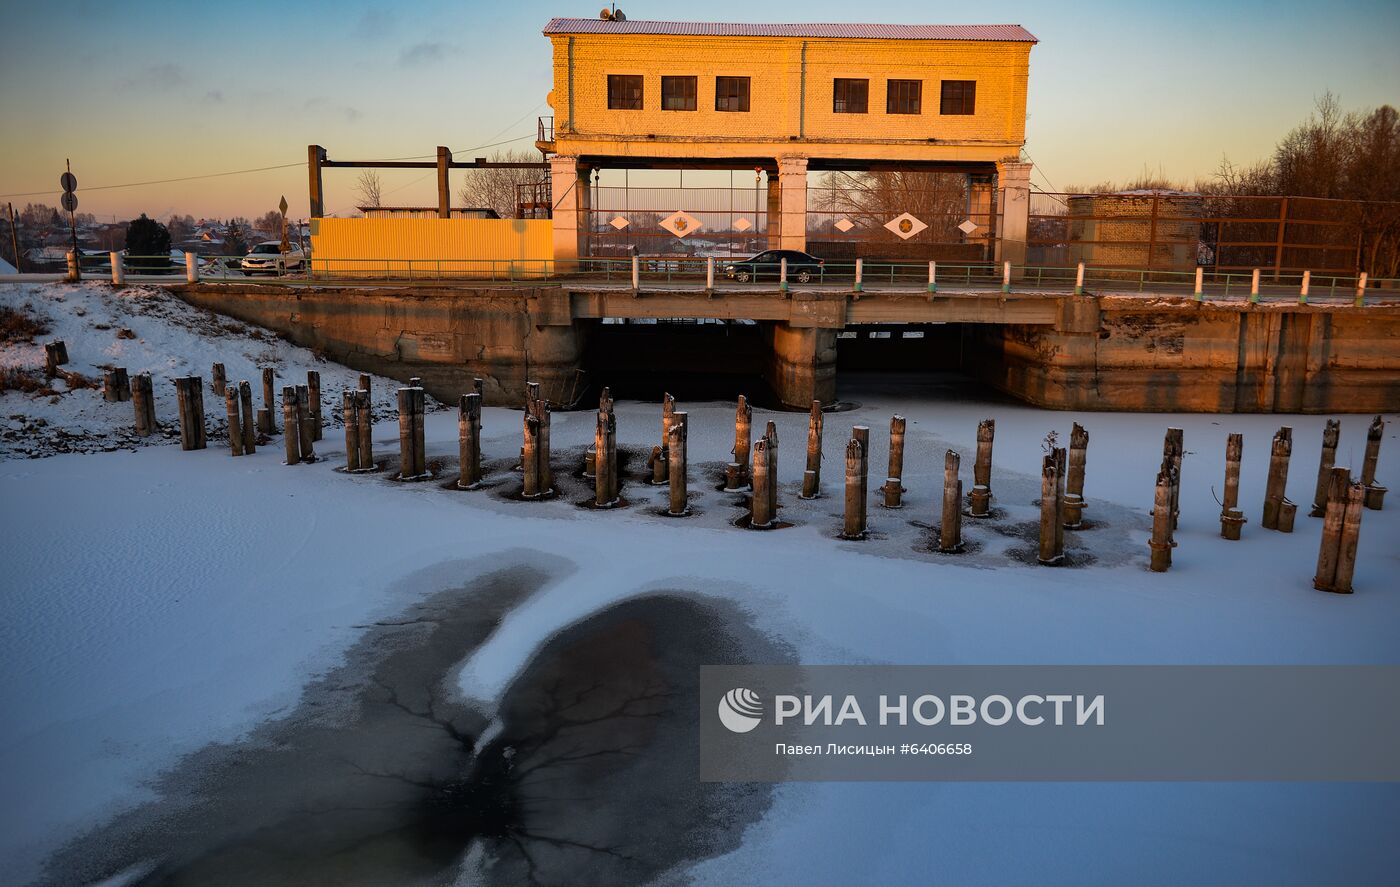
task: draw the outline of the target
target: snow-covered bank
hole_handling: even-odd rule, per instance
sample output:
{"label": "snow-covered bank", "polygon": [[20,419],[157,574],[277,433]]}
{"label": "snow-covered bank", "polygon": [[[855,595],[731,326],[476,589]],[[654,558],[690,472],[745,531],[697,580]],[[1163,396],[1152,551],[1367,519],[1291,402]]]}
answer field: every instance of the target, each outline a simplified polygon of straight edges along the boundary
{"label": "snow-covered bank", "polygon": [[[49,331],[27,343],[9,343],[0,348],[0,369],[43,370],[45,341],[64,340],[70,361],[62,368],[95,380],[99,387],[68,390],[60,380],[56,394],[0,393],[0,459],[70,452],[94,452],[136,447],[178,438],[176,395],[171,379],[196,374],[210,384],[212,363],[223,362],[230,382],[250,381],[257,406],[262,406],[261,369],[270,366],[277,372],[277,396],[284,384],[305,383],[307,369],[320,371],[326,413],[339,413],[338,393],[345,387],[357,387],[358,373],[324,360],[266,330],[190,306],[159,287],[131,286],[118,290],[101,283],[78,284],[0,284],[0,307],[21,311],[41,321]],[[125,367],[130,376],[151,372],[160,432],[145,440],[135,435],[131,402],[105,403],[100,386],[104,368]],[[376,415],[389,415],[396,408],[393,391],[400,383],[377,377],[373,386]],[[205,410],[212,440],[224,439],[224,406],[206,387]]]}

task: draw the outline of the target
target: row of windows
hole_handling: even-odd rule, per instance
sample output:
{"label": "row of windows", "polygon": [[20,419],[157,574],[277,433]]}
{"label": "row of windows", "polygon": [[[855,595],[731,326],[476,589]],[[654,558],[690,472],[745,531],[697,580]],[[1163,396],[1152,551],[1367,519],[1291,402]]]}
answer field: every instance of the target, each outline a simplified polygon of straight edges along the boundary
{"label": "row of windows", "polygon": [[[836,78],[833,83],[833,113],[865,114],[869,109],[869,79]],[[697,111],[697,76],[661,76],[661,110]],[[941,80],[939,113],[943,115],[972,115],[975,111],[976,81]],[[618,110],[643,110],[643,75],[608,75],[608,108]],[[886,114],[921,114],[923,80],[887,80]],[[715,77],[715,111],[746,112],[750,110],[750,77]]]}

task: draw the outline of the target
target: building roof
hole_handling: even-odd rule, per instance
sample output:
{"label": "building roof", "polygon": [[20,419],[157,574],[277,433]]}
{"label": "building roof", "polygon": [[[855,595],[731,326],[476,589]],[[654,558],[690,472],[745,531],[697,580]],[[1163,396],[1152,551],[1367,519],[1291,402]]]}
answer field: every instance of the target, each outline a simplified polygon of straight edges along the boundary
{"label": "building roof", "polygon": [[781,24],[645,21],[628,19],[623,21],[581,18],[553,18],[544,28],[543,34],[640,34],[686,36],[768,37],[979,41],[1038,42],[1037,38],[1020,25],[911,25],[844,23],[797,23]]}

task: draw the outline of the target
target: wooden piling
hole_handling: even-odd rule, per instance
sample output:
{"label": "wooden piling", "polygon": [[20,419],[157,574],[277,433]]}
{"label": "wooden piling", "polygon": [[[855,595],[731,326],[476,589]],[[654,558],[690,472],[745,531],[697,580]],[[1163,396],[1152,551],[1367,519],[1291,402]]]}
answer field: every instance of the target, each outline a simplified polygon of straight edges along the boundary
{"label": "wooden piling", "polygon": [[1272,439],[1270,464],[1268,472],[1261,524],[1263,528],[1291,533],[1297,506],[1286,498],[1286,486],[1291,450],[1291,427],[1282,426]]}
{"label": "wooden piling", "polygon": [[777,491],[778,487],[778,475],[777,471],[779,439],[775,422],[770,420],[767,424],[763,438],[767,443],[764,452],[768,477],[767,493],[768,497],[768,511],[776,522],[778,507]]}
{"label": "wooden piling", "polygon": [[965,550],[961,535],[962,511],[962,483],[959,477],[960,471],[960,455],[949,448],[945,455],[944,485],[939,545],[939,550],[948,554]]}
{"label": "wooden piling", "polygon": [[143,437],[149,436],[155,429],[157,425],[156,421],[152,378],[149,373],[140,373],[132,381],[132,399],[135,415],[135,431],[138,436]]}
{"label": "wooden piling", "polygon": [[651,482],[655,485],[661,485],[667,483],[668,477],[667,473],[669,458],[667,450],[670,430],[675,410],[675,404],[674,397],[668,393],[663,394],[662,409],[661,440],[658,449],[653,451],[656,458],[651,459],[652,475]]}
{"label": "wooden piling", "polygon": [[1365,488],[1360,484],[1348,484],[1346,492],[1346,502],[1336,571],[1333,590],[1339,593],[1351,593],[1359,540],[1359,529],[1364,507]]}
{"label": "wooden piling", "polygon": [[746,397],[741,394],[738,398],[735,419],[735,443],[732,452],[734,459],[727,467],[725,490],[738,490],[751,483],[749,463],[751,444],[752,410]]}
{"label": "wooden piling", "polygon": [[1221,516],[1221,536],[1226,539],[1236,541],[1240,539],[1242,525],[1247,521],[1243,511],[1238,509],[1238,498],[1243,445],[1241,433],[1231,433],[1227,438],[1226,467]]}
{"label": "wooden piling", "polygon": [[806,464],[800,498],[810,500],[820,496],[820,473],[822,453],[822,439],[824,419],[820,400],[813,400],[809,415],[809,423],[807,443]]}
{"label": "wooden piling", "polygon": [[974,465],[974,484],[969,496],[969,515],[973,517],[990,517],[991,486],[990,486],[995,424],[994,419],[984,419],[979,423],[977,431],[977,446]]}
{"label": "wooden piling", "polygon": [[1171,494],[1171,518],[1173,531],[1177,530],[1179,523],[1179,502],[1181,469],[1184,456],[1184,431],[1180,428],[1168,428],[1164,440],[1164,454],[1163,459],[1164,465],[1169,463],[1172,469],[1171,478],[1172,483]]}
{"label": "wooden piling", "polygon": [[376,468],[373,451],[373,423],[371,397],[369,388],[361,388],[354,392],[356,422],[357,426],[360,471],[372,471]]}
{"label": "wooden piling", "polygon": [[426,474],[423,439],[424,395],[423,389],[418,387],[405,387],[398,389],[399,424],[400,432],[400,479],[405,480],[419,479]]}
{"label": "wooden piling", "polygon": [[461,489],[474,489],[480,484],[482,477],[480,438],[481,428],[481,394],[473,393],[461,395],[459,401],[459,449],[460,465],[457,486]]}
{"label": "wooden piling", "polygon": [[[596,472],[598,456],[598,440],[595,432],[595,440],[586,450],[582,474],[585,479],[596,479]],[[600,393],[598,409],[600,413],[611,413],[613,408],[613,400],[610,393],[610,388],[604,387]]]}
{"label": "wooden piling", "polygon": [[264,399],[264,410],[258,412],[258,432],[269,435],[277,433],[275,418],[274,387],[274,369],[266,366],[262,371],[262,384]]}
{"label": "wooden piling", "polygon": [[359,374],[358,389],[367,392],[371,392],[372,375],[366,373]]}
{"label": "wooden piling", "polygon": [[684,516],[689,514],[687,482],[687,427],[688,413],[675,410],[672,414],[667,445],[668,462],[669,502],[668,515],[673,516]]}
{"label": "wooden piling", "polygon": [[282,408],[284,432],[285,465],[297,465],[301,459],[297,396],[295,386],[284,386],[282,390]]}
{"label": "wooden piling", "polygon": [[594,471],[595,491],[595,504],[601,508],[614,507],[618,501],[618,489],[616,443],[616,420],[610,402],[606,410],[600,402],[595,428],[595,448],[597,455]]}
{"label": "wooden piling", "polygon": [[530,499],[542,498],[544,492],[539,474],[539,452],[540,420],[527,411],[523,417],[522,457],[523,497]]}
{"label": "wooden piling", "polygon": [[1377,415],[1369,427],[1361,480],[1364,490],[1364,507],[1373,510],[1382,510],[1384,496],[1388,489],[1375,482],[1379,451],[1385,423],[1381,415]]}
{"label": "wooden piling", "polygon": [[865,452],[859,439],[854,436],[847,442],[845,468],[845,492],[843,528],[841,536],[846,539],[861,539],[866,535],[865,504]]}
{"label": "wooden piling", "polygon": [[1175,481],[1172,477],[1173,469],[1169,464],[1164,464],[1157,475],[1152,516],[1152,529],[1149,543],[1150,553],[1150,570],[1154,572],[1165,572],[1170,568],[1172,557],[1172,503],[1171,492]]}
{"label": "wooden piling", "polygon": [[251,385],[248,381],[244,380],[238,383],[238,392],[240,401],[241,423],[241,430],[245,455],[255,454],[256,448],[256,441],[255,418]]}
{"label": "wooden piling", "polygon": [[1315,589],[1335,592],[1337,565],[1341,551],[1342,533],[1347,505],[1347,495],[1350,484],[1349,470],[1345,468],[1331,468],[1328,473],[1323,495],[1325,502],[1323,513],[1323,525],[1316,571],[1313,584]]}
{"label": "wooden piling", "polygon": [[1314,517],[1322,517],[1326,509],[1328,490],[1337,447],[1339,442],[1340,428],[1340,420],[1330,419],[1326,421],[1323,433],[1319,467],[1313,502],[1309,514]]}
{"label": "wooden piling", "polygon": [[229,442],[232,456],[236,457],[244,455],[240,403],[237,390],[235,387],[225,385],[226,417]]}
{"label": "wooden piling", "polygon": [[130,400],[132,396],[131,388],[127,369],[123,367],[118,367],[104,371],[104,380],[103,393],[105,402],[122,402]]}
{"label": "wooden piling", "polygon": [[1079,529],[1082,525],[1082,515],[1085,504],[1083,496],[1087,450],[1089,436],[1086,429],[1077,422],[1073,424],[1068,452],[1068,462],[1065,483],[1065,493],[1063,525],[1067,529]]}
{"label": "wooden piling", "polygon": [[[317,461],[314,451],[314,444],[315,436],[308,385],[296,385],[297,401],[297,430],[302,461],[308,463]],[[293,433],[289,426],[287,433]]]}
{"label": "wooden piling", "polygon": [[216,362],[212,364],[211,373],[211,392],[215,395],[220,397],[225,396],[227,388],[225,367],[223,363]]}
{"label": "wooden piling", "polygon": [[1064,476],[1067,457],[1065,448],[1054,447],[1043,456],[1042,471],[1041,516],[1040,521],[1038,561],[1043,565],[1058,565],[1064,560],[1063,537],[1063,524]]}
{"label": "wooden piling", "polygon": [[44,344],[45,352],[45,360],[46,376],[51,378],[57,375],[59,366],[67,364],[69,360],[65,343],[62,339]]}
{"label": "wooden piling", "polygon": [[768,529],[774,524],[774,515],[772,509],[773,498],[769,492],[774,480],[770,473],[770,462],[768,456],[769,443],[766,438],[760,438],[753,443],[751,470],[752,489],[751,510],[749,528],[754,529]]}
{"label": "wooden piling", "polygon": [[896,415],[891,418],[887,477],[882,489],[884,497],[883,504],[885,508],[901,508],[904,489],[902,485],[902,475],[906,419],[902,416]]}
{"label": "wooden piling", "polygon": [[179,413],[182,450],[204,449],[207,445],[204,424],[204,413],[202,379],[196,376],[175,378]]}
{"label": "wooden piling", "polygon": [[342,393],[342,406],[346,453],[346,473],[360,471],[358,424],[356,414],[356,405],[354,393],[351,389],[345,389]]}
{"label": "wooden piling", "polygon": [[323,418],[319,371],[307,371],[307,385],[309,404],[309,415],[311,420],[312,436],[313,441],[323,440]]}

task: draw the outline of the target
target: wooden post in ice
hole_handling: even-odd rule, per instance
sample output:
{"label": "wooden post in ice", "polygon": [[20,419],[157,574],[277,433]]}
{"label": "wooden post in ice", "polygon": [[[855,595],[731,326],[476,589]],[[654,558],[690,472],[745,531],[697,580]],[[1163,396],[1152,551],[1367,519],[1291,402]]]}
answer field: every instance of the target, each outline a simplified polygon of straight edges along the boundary
{"label": "wooden post in ice", "polygon": [[295,465],[301,461],[299,423],[297,413],[297,394],[294,386],[284,386],[282,390],[282,405],[284,432],[285,465]]}
{"label": "wooden post in ice", "polygon": [[995,423],[994,419],[984,419],[979,423],[977,433],[977,446],[974,467],[974,484],[969,496],[969,515],[975,517],[987,517],[991,515],[989,506],[991,495],[990,485]]}
{"label": "wooden post in ice", "polygon": [[727,465],[725,490],[740,490],[751,482],[749,463],[749,456],[751,445],[752,410],[746,397],[741,394],[738,399],[735,417],[735,443],[732,450],[733,460]]}
{"label": "wooden post in ice", "polygon": [[949,448],[945,455],[945,468],[943,498],[939,544],[939,550],[946,553],[961,552],[964,548],[961,535],[962,501],[962,483],[959,477],[960,469],[960,455]]}
{"label": "wooden post in ice", "polygon": [[400,434],[400,479],[405,480],[417,479],[426,474],[423,419],[424,415],[424,393],[421,387],[403,387],[398,389],[399,426]]}
{"label": "wooden post in ice", "polygon": [[346,388],[342,393],[342,406],[346,453],[346,473],[360,471],[358,425],[356,415],[356,406],[354,392]]}
{"label": "wooden post in ice", "polygon": [[1379,452],[1385,422],[1381,416],[1377,414],[1369,428],[1361,478],[1361,482],[1365,489],[1364,498],[1364,507],[1374,510],[1382,510],[1384,496],[1388,489],[1375,482]]}
{"label": "wooden post in ice", "polygon": [[1318,476],[1310,516],[1315,517],[1322,517],[1325,513],[1330,480],[1340,433],[1340,421],[1333,419],[1326,420],[1323,433]]}
{"label": "wooden post in ice", "polygon": [[1292,532],[1297,506],[1286,498],[1286,486],[1291,450],[1291,427],[1284,426],[1274,435],[1271,445],[1271,456],[1267,479],[1261,527],[1287,533]]}
{"label": "wooden post in ice", "polygon": [[1064,527],[1062,519],[1065,484],[1066,449],[1053,446],[1043,458],[1042,471],[1042,487],[1038,561],[1043,565],[1059,565],[1064,559],[1063,535]]}
{"label": "wooden post in ice", "polygon": [[123,402],[131,399],[132,394],[127,369],[123,367],[118,367],[104,371],[104,381],[103,394],[105,402]]}
{"label": "wooden post in ice", "polygon": [[1173,543],[1172,538],[1172,489],[1174,482],[1172,465],[1164,461],[1156,480],[1152,521],[1151,538],[1149,542],[1150,554],[1150,570],[1156,572],[1166,572],[1171,564]]}
{"label": "wooden post in ice", "polygon": [[527,411],[523,417],[522,458],[523,497],[533,499],[543,497],[544,491],[539,474],[540,461],[539,456],[541,425],[539,418]]}
{"label": "wooden post in ice", "polygon": [[57,374],[59,366],[68,362],[68,358],[66,350],[66,344],[61,340],[44,344],[45,354],[45,376],[51,378]]}
{"label": "wooden post in ice", "polygon": [[196,376],[175,378],[179,413],[182,450],[202,449],[206,447],[203,400],[202,379]]}
{"label": "wooden post in ice", "polygon": [[211,390],[214,395],[219,396],[224,396],[226,392],[226,371],[223,363],[216,362],[212,364],[211,373]]}
{"label": "wooden post in ice", "polygon": [[[587,479],[596,479],[596,472],[598,456],[597,444],[598,442],[596,432],[594,442],[587,447],[583,467],[583,477]],[[613,408],[613,400],[610,393],[610,388],[604,387],[600,394],[598,409],[600,413],[611,413]]]}
{"label": "wooden post in ice", "polygon": [[312,439],[318,441],[323,439],[323,418],[321,398],[319,371],[312,370],[307,372],[307,386],[309,402],[309,412],[312,430]]}
{"label": "wooden post in ice", "polygon": [[845,458],[845,492],[843,528],[841,536],[846,539],[862,539],[866,532],[865,507],[865,476],[866,454],[859,438],[853,436],[848,442]]}
{"label": "wooden post in ice", "polygon": [[820,473],[822,454],[822,438],[824,419],[820,400],[813,400],[809,415],[809,423],[806,459],[802,491],[799,498],[808,500],[817,498],[820,494]]}
{"label": "wooden post in ice", "polygon": [[244,455],[243,444],[242,425],[240,415],[240,404],[236,388],[225,385],[226,415],[229,442],[232,456],[236,457]]}
{"label": "wooden post in ice", "polygon": [[1351,482],[1349,468],[1334,468],[1329,475],[1327,499],[1314,588],[1335,593],[1351,593],[1365,491],[1364,485]]}
{"label": "wooden post in ice", "polygon": [[1169,464],[1173,470],[1171,477],[1172,484],[1171,493],[1171,525],[1174,532],[1179,526],[1179,510],[1180,476],[1184,454],[1184,433],[1182,428],[1168,428],[1164,440],[1163,465]]}
{"label": "wooden post in ice", "polygon": [[256,437],[252,390],[249,381],[243,380],[237,385],[240,403],[241,421],[241,431],[243,439],[243,447],[245,455],[255,454],[256,448]]}
{"label": "wooden post in ice", "polygon": [[459,478],[457,483],[458,489],[472,489],[478,486],[482,479],[480,440],[481,424],[481,394],[473,393],[461,395],[459,401]]}
{"label": "wooden post in ice", "polygon": [[156,422],[154,402],[152,376],[148,373],[140,373],[132,381],[132,399],[135,415],[135,431],[138,436],[143,437],[149,436],[156,428]]}
{"label": "wooden post in ice", "polygon": [[1221,536],[1226,539],[1236,541],[1240,539],[1242,525],[1247,521],[1243,512],[1238,509],[1238,499],[1243,445],[1242,434],[1232,433],[1227,438],[1226,469],[1221,516]]}
{"label": "wooden post in ice", "polygon": [[681,411],[677,411],[672,414],[667,444],[668,464],[669,498],[668,515],[673,516],[684,516],[690,514],[687,499],[687,425],[688,413]]}
{"label": "wooden post in ice", "polygon": [[668,455],[667,450],[669,435],[675,409],[673,396],[665,392],[662,403],[662,418],[661,441],[659,446],[653,450],[653,457],[650,461],[652,472],[651,482],[657,486],[667,482]]}
{"label": "wooden post in ice", "polygon": [[595,430],[595,448],[597,455],[594,471],[595,491],[595,504],[601,508],[614,507],[618,501],[618,487],[616,445],[616,420],[609,401],[605,410],[601,402],[597,416]]}
{"label": "wooden post in ice", "polygon": [[362,388],[354,391],[355,411],[355,417],[357,426],[359,462],[361,471],[373,471],[375,467],[372,436],[373,424],[370,392],[368,388]]}
{"label": "wooden post in ice", "polygon": [[778,506],[777,494],[778,484],[778,476],[777,469],[779,440],[775,422],[770,420],[767,424],[763,438],[766,442],[765,455],[767,460],[768,482],[768,511],[776,521]]}
{"label": "wooden post in ice", "polygon": [[1067,529],[1079,529],[1082,525],[1082,513],[1085,506],[1083,495],[1087,449],[1089,437],[1086,429],[1077,422],[1073,424],[1069,446],[1063,520],[1063,526]]}
{"label": "wooden post in ice", "polygon": [[903,416],[896,415],[891,418],[887,477],[882,489],[884,498],[883,505],[887,508],[901,508],[904,489],[902,485],[902,475],[906,421]]}
{"label": "wooden post in ice", "polygon": [[368,393],[371,392],[371,388],[372,376],[367,373],[360,373],[359,377],[358,391],[359,389]]}
{"label": "wooden post in ice", "polygon": [[296,385],[298,430],[302,461],[309,463],[317,461],[314,451],[315,432],[308,385]]}
{"label": "wooden post in ice", "polygon": [[271,435],[277,433],[274,410],[274,369],[266,366],[262,371],[262,384],[264,399],[264,407],[259,410],[257,417],[257,426],[260,433]]}
{"label": "wooden post in ice", "polygon": [[766,438],[761,438],[753,443],[751,476],[752,484],[751,513],[749,527],[753,529],[765,529],[773,526],[774,518],[771,506],[773,500],[770,494],[770,487],[774,481],[769,472],[770,464],[768,453],[769,444]]}

